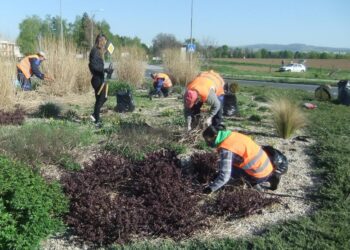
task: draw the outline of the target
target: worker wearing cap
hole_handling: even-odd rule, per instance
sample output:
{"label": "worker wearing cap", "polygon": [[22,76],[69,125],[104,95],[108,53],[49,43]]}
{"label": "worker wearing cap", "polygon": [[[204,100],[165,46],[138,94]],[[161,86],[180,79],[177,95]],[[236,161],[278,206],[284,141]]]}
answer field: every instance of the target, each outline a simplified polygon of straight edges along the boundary
{"label": "worker wearing cap", "polygon": [[172,82],[168,75],[164,73],[153,73],[152,72],[151,77],[153,80],[153,90],[151,90],[149,94],[149,95],[151,99],[153,95],[159,95],[160,97],[161,93],[162,93],[164,97],[167,97],[169,95],[169,91],[172,86]]}
{"label": "worker wearing cap", "polygon": [[209,126],[212,125],[216,126],[222,122],[223,105],[224,89],[224,81],[221,76],[217,73],[211,70],[211,71],[202,72],[191,82],[187,84],[186,91],[184,97],[184,112],[188,131],[192,129],[191,125],[193,118],[200,113],[200,109],[205,102],[210,106],[209,116],[206,120],[206,124]]}
{"label": "worker wearing cap", "polygon": [[33,74],[37,77],[42,80],[47,79],[51,79],[51,78],[44,75],[39,69],[40,64],[46,59],[45,54],[45,53],[41,51],[36,54],[27,56],[24,58],[16,65],[17,69],[17,78],[21,85],[21,88],[25,91],[29,91],[32,89],[31,78]]}
{"label": "worker wearing cap", "polygon": [[268,155],[261,146],[257,145],[251,138],[243,134],[236,132],[227,130],[222,124],[216,127],[210,126],[203,132],[203,136],[208,146],[216,148],[220,155],[219,168],[219,172],[215,180],[208,185],[203,191],[205,193],[210,193],[216,191],[226,184],[231,178],[238,179],[242,178],[248,182],[253,187],[258,190],[262,190],[260,184],[264,182],[270,182],[270,190],[276,190],[279,184],[280,180],[282,174],[286,173],[288,166],[287,158],[284,157],[283,161],[278,164],[278,166],[274,166]]}

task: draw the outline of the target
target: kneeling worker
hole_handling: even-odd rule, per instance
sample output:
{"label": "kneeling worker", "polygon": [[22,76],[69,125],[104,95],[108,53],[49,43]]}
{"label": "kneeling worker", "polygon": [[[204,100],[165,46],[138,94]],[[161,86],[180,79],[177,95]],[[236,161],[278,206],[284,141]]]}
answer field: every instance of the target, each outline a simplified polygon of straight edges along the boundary
{"label": "kneeling worker", "polygon": [[163,73],[154,73],[150,75],[153,80],[153,87],[154,89],[150,91],[149,95],[150,99],[151,99],[153,95],[156,95],[161,96],[162,93],[164,97],[167,97],[169,95],[169,91],[172,86],[172,84],[171,80],[167,74]]}
{"label": "kneeling worker", "polygon": [[[258,190],[262,189],[259,184],[265,182],[270,182],[270,190],[276,190],[279,184],[280,178],[283,173],[276,169],[274,167],[268,156],[262,148],[258,145],[249,137],[240,133],[227,130],[221,125],[217,127],[210,126],[203,132],[203,136],[208,146],[212,147],[216,147],[220,156],[219,169],[219,173],[216,179],[203,190],[204,193],[210,193],[216,191],[226,184],[230,180],[231,176],[235,179],[242,177],[251,185]],[[287,169],[287,162],[284,162],[284,168]]]}

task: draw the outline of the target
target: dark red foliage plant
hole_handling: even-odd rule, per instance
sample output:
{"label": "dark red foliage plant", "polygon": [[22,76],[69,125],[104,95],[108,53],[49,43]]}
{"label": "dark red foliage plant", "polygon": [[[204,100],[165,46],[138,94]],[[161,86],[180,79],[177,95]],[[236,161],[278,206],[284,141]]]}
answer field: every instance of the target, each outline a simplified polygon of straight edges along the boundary
{"label": "dark red foliage plant", "polygon": [[214,179],[216,175],[216,173],[218,169],[218,159],[216,154],[214,153],[210,153],[206,152],[208,153],[194,153],[191,157],[191,162],[193,178],[197,181],[202,184],[204,183],[208,183]]}
{"label": "dark red foliage plant", "polygon": [[102,154],[80,172],[68,174],[62,179],[64,188],[70,200],[70,211],[65,218],[66,222],[81,239],[102,245],[117,242],[121,243],[129,241],[133,235],[143,236],[148,235],[170,237],[177,239],[191,235],[194,231],[203,226],[203,215],[196,205],[199,201],[198,190],[189,179],[183,177],[180,169],[177,165],[177,161],[175,153],[171,151],[159,151],[148,155],[145,160],[135,163],[131,163],[120,157],[107,154]]}
{"label": "dark red foliage plant", "polygon": [[222,216],[228,216],[230,219],[242,217],[254,214],[259,212],[265,207],[275,203],[279,202],[279,199],[275,197],[268,197],[260,192],[253,189],[244,189],[241,187],[235,187],[233,188],[228,188],[220,192],[216,198],[214,203],[210,210],[214,214]]}
{"label": "dark red foliage plant", "polygon": [[23,124],[25,117],[24,118],[25,113],[23,109],[19,108],[16,108],[15,110],[11,112],[7,112],[2,110],[0,110],[0,125],[19,125]]}

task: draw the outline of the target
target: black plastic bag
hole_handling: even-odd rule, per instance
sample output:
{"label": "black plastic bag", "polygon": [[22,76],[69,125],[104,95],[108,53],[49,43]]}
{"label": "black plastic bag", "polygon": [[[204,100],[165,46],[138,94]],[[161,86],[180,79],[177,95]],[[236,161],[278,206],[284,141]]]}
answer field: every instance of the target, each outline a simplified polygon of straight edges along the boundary
{"label": "black plastic bag", "polygon": [[237,99],[235,94],[226,94],[224,95],[223,108],[223,115],[226,116],[233,116],[238,114],[239,113],[238,108]]}
{"label": "black plastic bag", "polygon": [[341,104],[345,105],[350,106],[350,81],[348,80],[342,80],[338,82],[338,99]]}
{"label": "black plastic bag", "polygon": [[287,173],[288,169],[288,161],[285,155],[280,151],[272,147],[273,146],[262,146],[262,148],[267,154],[275,170],[275,172],[281,174],[281,175]]}
{"label": "black plastic bag", "polygon": [[133,99],[132,94],[129,89],[128,91],[118,91],[116,95],[117,101],[117,106],[115,107],[115,111],[120,112],[130,112],[134,111],[135,107],[135,105]]}

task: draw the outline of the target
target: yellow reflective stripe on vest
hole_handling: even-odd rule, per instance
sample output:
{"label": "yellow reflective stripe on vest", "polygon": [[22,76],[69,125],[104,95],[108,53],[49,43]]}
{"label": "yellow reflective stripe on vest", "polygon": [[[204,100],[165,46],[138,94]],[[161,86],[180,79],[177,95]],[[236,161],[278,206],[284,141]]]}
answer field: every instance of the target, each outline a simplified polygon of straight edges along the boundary
{"label": "yellow reflective stripe on vest", "polygon": [[269,164],[270,162],[268,157],[264,162],[259,168],[250,170],[251,171],[255,173],[259,173],[264,171]]}
{"label": "yellow reflective stripe on vest", "polygon": [[245,165],[242,168],[242,169],[247,170],[248,170],[253,166],[254,166],[259,159],[263,156],[263,151],[261,147],[260,149],[256,156]]}

